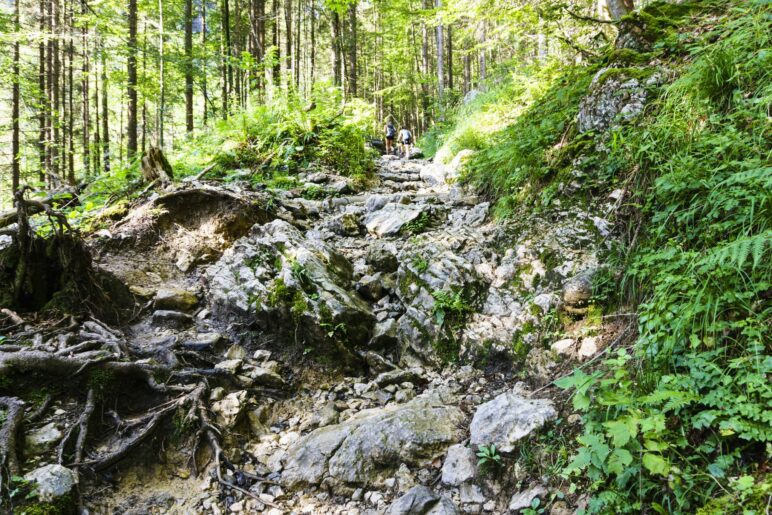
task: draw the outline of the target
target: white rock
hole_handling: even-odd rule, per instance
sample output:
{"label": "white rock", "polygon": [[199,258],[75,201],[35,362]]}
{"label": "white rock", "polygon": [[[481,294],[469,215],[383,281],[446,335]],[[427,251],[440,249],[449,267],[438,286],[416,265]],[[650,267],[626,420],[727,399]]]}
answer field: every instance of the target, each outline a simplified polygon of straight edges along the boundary
{"label": "white rock", "polygon": [[537,486],[525,491],[514,494],[511,499],[509,505],[509,510],[515,512],[519,510],[531,507],[533,499],[547,495],[547,490],[542,486]]}
{"label": "white rock", "polygon": [[230,359],[216,364],[214,368],[217,370],[220,370],[228,372],[232,374],[236,374],[240,369],[243,363],[243,359]]}
{"label": "white rock", "polygon": [[25,451],[29,454],[33,455],[43,453],[52,448],[56,443],[60,441],[63,435],[54,421],[44,426],[27,434],[25,438]]}
{"label": "white rock", "polygon": [[566,338],[554,342],[551,346],[552,351],[553,351],[560,355],[570,355],[574,353],[575,340],[570,338]]}
{"label": "white rock", "polygon": [[594,356],[598,352],[597,339],[596,337],[587,337],[582,340],[578,353],[581,358],[588,358]]}
{"label": "white rock", "polygon": [[469,480],[473,479],[476,473],[476,458],[473,450],[460,444],[450,446],[442,469],[442,482],[448,485],[457,486]]}
{"label": "white rock", "polygon": [[503,452],[512,452],[516,441],[526,436],[557,416],[556,412],[551,401],[546,399],[525,399],[517,389],[513,389],[498,396],[492,400],[479,406],[470,425],[470,443],[477,446],[495,444],[497,449]]}
{"label": "white rock", "polygon": [[218,425],[224,428],[231,429],[237,422],[244,409],[247,396],[247,391],[243,390],[229,394],[219,401],[212,404],[212,412],[215,414]]}
{"label": "white rock", "polygon": [[60,465],[46,465],[30,472],[23,477],[28,481],[35,482],[37,485],[36,490],[41,501],[48,502],[70,493],[78,482],[78,477],[73,471]]}

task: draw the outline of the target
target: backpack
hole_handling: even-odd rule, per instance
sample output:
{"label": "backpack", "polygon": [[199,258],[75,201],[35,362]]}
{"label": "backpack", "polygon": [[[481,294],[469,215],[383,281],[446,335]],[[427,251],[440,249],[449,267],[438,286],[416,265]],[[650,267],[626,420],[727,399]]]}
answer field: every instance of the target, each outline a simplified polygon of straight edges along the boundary
{"label": "backpack", "polygon": [[386,133],[387,137],[392,138],[396,135],[396,130],[394,126],[390,124],[387,126]]}

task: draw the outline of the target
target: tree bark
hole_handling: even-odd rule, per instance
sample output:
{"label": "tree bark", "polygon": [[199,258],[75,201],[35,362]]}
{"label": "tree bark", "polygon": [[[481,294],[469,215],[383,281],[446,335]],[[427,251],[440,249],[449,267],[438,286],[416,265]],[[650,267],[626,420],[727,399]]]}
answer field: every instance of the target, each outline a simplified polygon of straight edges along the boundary
{"label": "tree bark", "polygon": [[357,81],[358,77],[357,60],[357,48],[358,44],[357,37],[357,1],[355,0],[348,6],[349,30],[350,32],[348,54],[348,79],[347,81],[349,97],[356,97],[358,92]]}
{"label": "tree bark", "polygon": [[453,50],[452,27],[448,25],[447,30],[447,75],[448,81],[447,83],[450,90],[454,89],[453,59]]}
{"label": "tree bark", "polygon": [[201,29],[202,62],[202,83],[203,105],[202,121],[204,126],[207,126],[208,122],[208,103],[207,80],[207,51],[206,47],[207,39],[206,1],[201,1],[201,20],[202,24]]}
{"label": "tree bark", "polygon": [[[111,170],[110,139],[109,127],[108,90],[108,86],[106,70],[106,54],[103,42],[100,46],[101,58],[102,102],[102,144],[103,164],[104,172],[108,174]],[[135,135],[135,147],[136,145],[136,133]],[[136,91],[135,93],[135,103],[136,101]],[[135,2],[137,0],[131,0]]]}
{"label": "tree bark", "polygon": [[193,66],[192,43],[192,0],[185,0],[185,33],[184,37],[185,59],[185,102],[186,124],[186,131],[189,133],[193,131]]}
{"label": "tree bark", "polygon": [[137,48],[137,0],[129,0],[129,21],[128,58],[127,73],[128,77],[127,86],[128,103],[127,144],[127,158],[132,159],[137,152],[137,138],[138,134],[137,127],[137,66],[136,62]]}
{"label": "tree bark", "polygon": [[273,56],[272,77],[272,81],[277,87],[281,82],[281,65],[279,55],[280,51],[279,38],[280,21],[278,0],[273,0],[272,5],[272,45],[275,55]]}
{"label": "tree bark", "polygon": [[[165,50],[164,45],[165,41],[164,26],[164,17],[163,0],[158,0],[159,20],[158,26],[159,34],[159,85],[160,89],[159,94],[157,133],[156,140],[158,145],[162,150],[164,147],[164,139],[165,103]],[[227,0],[224,1],[227,5]]]}
{"label": "tree bark", "polygon": [[20,123],[19,119],[20,113],[20,46],[19,39],[21,35],[20,12],[20,0],[14,0],[14,31],[12,83],[12,147],[11,151],[12,167],[12,194],[15,194],[18,189],[20,180]]}
{"label": "tree bark", "polygon": [[[38,85],[39,91],[38,104],[38,112],[39,130],[38,145],[40,164],[39,179],[42,184],[47,174],[47,146],[46,142],[47,136],[47,101],[46,82],[47,72],[46,65],[47,61],[46,46],[42,36],[38,47],[39,53],[39,68]],[[39,24],[41,35],[45,33],[46,23],[45,0],[39,0]]]}
{"label": "tree bark", "polygon": [[293,82],[294,71],[293,68],[293,61],[292,42],[293,38],[292,15],[292,0],[285,0],[284,7],[285,35],[285,50],[284,54],[285,70],[287,84],[288,88]]}
{"label": "tree bark", "polygon": [[[89,101],[90,97],[89,84],[90,65],[88,51],[88,25],[84,21],[81,29],[82,59],[81,73],[82,113],[82,125],[83,169],[86,176],[90,176],[91,162],[90,129],[90,108]],[[81,0],[81,13],[85,19],[87,12],[87,5],[86,0]]]}
{"label": "tree bark", "polygon": [[229,96],[232,84],[231,53],[231,40],[230,23],[229,0],[222,0],[222,35],[223,39],[222,58],[223,65],[222,88],[222,107],[223,111],[222,115],[223,119],[227,119],[229,112]]}
{"label": "tree bark", "polygon": [[333,10],[331,13],[331,22],[332,40],[331,44],[332,50],[333,73],[334,85],[340,87],[342,84],[342,58],[340,17],[337,11]]}
{"label": "tree bark", "polygon": [[[436,29],[437,74],[438,86],[438,101],[440,105],[440,109],[442,112],[442,106],[444,102],[444,53],[443,30],[443,25],[439,23]],[[442,6],[442,0],[436,0],[436,6],[439,10]]]}
{"label": "tree bark", "polygon": [[633,10],[634,8],[633,0],[606,0],[606,4],[610,15],[613,20],[618,20]]}

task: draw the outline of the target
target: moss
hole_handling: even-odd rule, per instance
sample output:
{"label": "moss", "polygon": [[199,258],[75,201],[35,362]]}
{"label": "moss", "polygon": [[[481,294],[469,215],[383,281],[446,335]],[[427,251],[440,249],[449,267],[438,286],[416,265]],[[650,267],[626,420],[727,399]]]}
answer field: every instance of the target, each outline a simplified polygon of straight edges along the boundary
{"label": "moss", "polygon": [[296,323],[299,322],[301,316],[309,311],[309,305],[305,295],[297,290],[292,298],[292,305],[290,309],[292,316]]}
{"label": "moss", "polygon": [[556,251],[548,247],[543,250],[538,255],[539,259],[542,263],[547,271],[552,270],[560,264],[560,260]]}
{"label": "moss", "polygon": [[111,393],[117,391],[117,383],[115,374],[112,371],[103,369],[96,368],[89,372],[87,382],[89,388],[94,390],[97,395],[101,398],[109,397]]}
{"label": "moss", "polygon": [[23,506],[17,507],[15,513],[22,515],[73,515],[77,513],[76,504],[74,496],[70,493],[48,502],[39,502],[28,504]]}
{"label": "moss", "polygon": [[287,286],[282,278],[276,278],[273,282],[269,290],[267,298],[267,302],[269,306],[275,308],[286,302],[289,302],[293,297],[295,293],[294,289]]}
{"label": "moss", "polygon": [[641,65],[649,63],[653,57],[651,53],[645,52],[641,52],[627,48],[613,48],[613,46],[606,56],[606,64],[619,64],[628,66],[635,65]]}
{"label": "moss", "polygon": [[626,81],[631,79],[635,79],[640,82],[643,82],[650,77],[656,72],[656,68],[650,67],[627,67],[625,68],[609,68],[602,73],[598,79],[598,84],[601,84],[607,81],[612,80]]}

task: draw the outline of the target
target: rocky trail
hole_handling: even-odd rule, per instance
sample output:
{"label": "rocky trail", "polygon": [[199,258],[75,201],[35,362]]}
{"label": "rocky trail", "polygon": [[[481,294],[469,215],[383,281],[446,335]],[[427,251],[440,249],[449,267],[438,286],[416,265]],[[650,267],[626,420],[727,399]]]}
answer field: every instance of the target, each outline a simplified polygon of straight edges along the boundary
{"label": "rocky trail", "polygon": [[[42,329],[23,322],[10,331],[1,356],[3,368],[30,374],[64,366],[64,380],[86,384],[87,398],[51,395],[41,408],[27,407],[23,464],[14,467],[56,498],[79,480],[80,504],[91,513],[388,513],[392,514],[515,513],[530,506],[533,498],[561,498],[551,513],[571,513],[579,500],[562,486],[547,484],[518,467],[506,472],[478,465],[477,447],[493,445],[505,460],[516,459],[521,444],[547,424],[568,424],[570,412],[549,383],[579,360],[591,358],[613,338],[585,317],[591,292],[588,273],[598,266],[596,254],[607,236],[605,218],[617,199],[589,211],[577,206],[555,209],[507,224],[492,222],[489,205],[454,184],[459,162],[449,165],[384,157],[378,163],[378,181],[360,192],[346,178],[323,172],[302,175],[303,187],[278,193],[256,190],[243,183],[189,182],[139,203],[87,241],[95,269],[124,285],[108,295],[123,321],[109,325],[97,319],[64,321]],[[559,317],[570,330],[556,332]]]}

